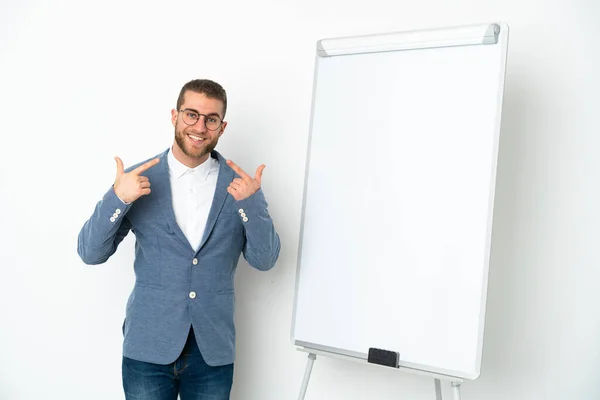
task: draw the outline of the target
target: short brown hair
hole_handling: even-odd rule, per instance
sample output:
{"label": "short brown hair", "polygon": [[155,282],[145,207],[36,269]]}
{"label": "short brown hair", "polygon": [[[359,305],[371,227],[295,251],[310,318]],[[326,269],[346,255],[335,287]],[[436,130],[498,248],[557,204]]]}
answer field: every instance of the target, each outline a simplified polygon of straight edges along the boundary
{"label": "short brown hair", "polygon": [[196,79],[186,83],[181,89],[177,102],[177,110],[179,110],[183,102],[186,91],[192,91],[197,93],[204,94],[208,97],[222,101],[223,105],[223,118],[225,117],[227,106],[227,99],[226,92],[221,85],[213,81],[206,79]]}

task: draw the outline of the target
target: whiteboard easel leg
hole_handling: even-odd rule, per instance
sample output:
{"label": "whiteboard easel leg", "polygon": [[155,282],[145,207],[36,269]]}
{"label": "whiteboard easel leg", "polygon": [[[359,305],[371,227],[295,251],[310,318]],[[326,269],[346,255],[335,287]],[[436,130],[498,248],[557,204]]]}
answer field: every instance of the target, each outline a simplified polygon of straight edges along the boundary
{"label": "whiteboard easel leg", "polygon": [[440,379],[435,379],[435,384],[436,400],[442,400],[441,382]]}
{"label": "whiteboard easel leg", "polygon": [[461,383],[459,382],[451,382],[451,385],[453,389],[453,394],[454,400],[460,400],[461,398],[460,391]]}
{"label": "whiteboard easel leg", "polygon": [[304,400],[307,388],[311,373],[314,362],[316,358],[316,354],[311,353],[308,355],[308,359],[304,377],[300,393],[298,399],[299,400]]}

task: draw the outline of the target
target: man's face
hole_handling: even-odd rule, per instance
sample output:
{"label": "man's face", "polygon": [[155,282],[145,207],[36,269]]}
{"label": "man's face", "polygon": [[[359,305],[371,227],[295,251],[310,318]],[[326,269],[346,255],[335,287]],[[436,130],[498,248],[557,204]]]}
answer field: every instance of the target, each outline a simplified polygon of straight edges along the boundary
{"label": "man's face", "polygon": [[[184,154],[190,158],[199,159],[205,158],[216,147],[219,138],[222,134],[227,124],[224,120],[216,130],[211,130],[207,129],[207,124],[209,128],[217,121],[221,121],[223,116],[223,102],[217,99],[209,98],[204,94],[198,93],[191,91],[186,91],[184,95],[184,101],[180,107],[180,110],[172,110],[172,122],[175,129],[175,141]],[[194,116],[197,119],[194,124]]]}

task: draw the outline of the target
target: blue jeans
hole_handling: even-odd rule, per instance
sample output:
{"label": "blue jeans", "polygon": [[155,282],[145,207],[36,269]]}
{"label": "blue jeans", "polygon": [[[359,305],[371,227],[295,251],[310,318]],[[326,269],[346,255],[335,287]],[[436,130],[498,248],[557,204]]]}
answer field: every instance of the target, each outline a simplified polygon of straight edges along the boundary
{"label": "blue jeans", "polygon": [[179,394],[181,400],[229,400],[233,377],[233,364],[222,366],[213,367],[206,364],[199,350],[192,329],[180,357],[173,363],[166,365],[161,365],[142,362],[123,357],[122,366],[122,375],[124,392],[127,400],[177,400]]}

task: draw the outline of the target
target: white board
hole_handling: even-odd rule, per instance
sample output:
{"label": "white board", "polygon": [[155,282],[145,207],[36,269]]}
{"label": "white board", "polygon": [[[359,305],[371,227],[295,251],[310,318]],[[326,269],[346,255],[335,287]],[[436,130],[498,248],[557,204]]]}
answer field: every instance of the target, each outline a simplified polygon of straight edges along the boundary
{"label": "white board", "polygon": [[367,359],[370,347],[400,352],[400,366],[474,380],[480,375],[496,171],[508,34],[506,24],[486,24],[477,26],[322,40],[317,47],[312,113],[299,250],[292,333],[294,345]]}

